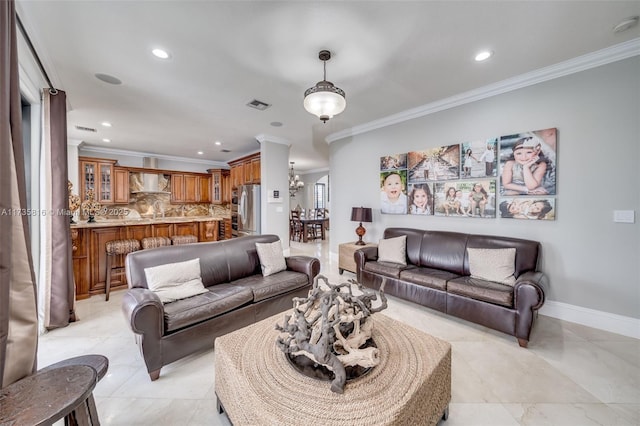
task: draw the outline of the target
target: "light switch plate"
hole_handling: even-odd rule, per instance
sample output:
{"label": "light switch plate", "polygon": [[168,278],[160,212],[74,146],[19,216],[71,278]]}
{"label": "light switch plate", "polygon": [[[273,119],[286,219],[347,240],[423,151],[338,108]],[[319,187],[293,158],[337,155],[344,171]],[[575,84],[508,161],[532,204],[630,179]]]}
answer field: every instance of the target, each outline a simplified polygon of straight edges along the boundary
{"label": "light switch plate", "polygon": [[614,213],[614,222],[619,223],[635,223],[635,211],[633,210],[615,210]]}

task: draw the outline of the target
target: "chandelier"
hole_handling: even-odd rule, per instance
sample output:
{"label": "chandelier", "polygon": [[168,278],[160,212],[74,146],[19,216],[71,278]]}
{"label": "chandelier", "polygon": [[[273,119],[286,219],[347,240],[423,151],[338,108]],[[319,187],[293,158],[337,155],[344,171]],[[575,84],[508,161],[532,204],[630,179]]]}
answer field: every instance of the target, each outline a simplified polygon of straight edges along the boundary
{"label": "chandelier", "polygon": [[295,174],[293,166],[295,162],[290,162],[289,179],[289,193],[291,198],[300,190],[304,187],[304,181],[300,180],[299,176]]}
{"label": "chandelier", "polygon": [[317,116],[325,123],[334,116],[343,112],[346,106],[345,92],[341,89],[334,86],[334,84],[326,80],[326,63],[331,57],[330,51],[322,49],[319,53],[319,59],[323,61],[324,69],[324,73],[323,80],[319,82],[314,86],[306,90],[304,94],[304,107],[308,112]]}

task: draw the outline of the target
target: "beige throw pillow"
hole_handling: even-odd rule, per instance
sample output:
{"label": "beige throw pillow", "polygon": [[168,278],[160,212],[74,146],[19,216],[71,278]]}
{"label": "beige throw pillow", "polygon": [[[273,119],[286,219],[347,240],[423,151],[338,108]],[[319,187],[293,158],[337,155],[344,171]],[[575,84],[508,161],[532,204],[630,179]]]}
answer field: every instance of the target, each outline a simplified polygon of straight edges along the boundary
{"label": "beige throw pillow", "polygon": [[287,269],[286,263],[282,248],[281,241],[279,240],[272,243],[255,243],[261,266],[263,276],[268,276]]}
{"label": "beige throw pillow", "polygon": [[469,261],[469,269],[472,277],[505,284],[513,286],[516,280],[514,276],[515,268],[515,260],[516,248],[496,249],[467,248]]}
{"label": "beige throw pillow", "polygon": [[156,293],[159,297],[163,304],[193,296],[207,292],[201,279],[201,274],[199,258],[187,261],[157,266],[144,269],[148,288]]}
{"label": "beige throw pillow", "polygon": [[380,239],[378,246],[378,261],[397,263],[399,264],[406,265],[406,235],[403,236],[385,239]]}

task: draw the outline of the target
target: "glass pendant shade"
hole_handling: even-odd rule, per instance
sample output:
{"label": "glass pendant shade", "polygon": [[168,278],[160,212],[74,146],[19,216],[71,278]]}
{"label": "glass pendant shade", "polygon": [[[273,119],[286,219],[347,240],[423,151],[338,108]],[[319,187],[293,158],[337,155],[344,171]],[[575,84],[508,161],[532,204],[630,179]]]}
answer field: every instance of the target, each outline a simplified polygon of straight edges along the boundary
{"label": "glass pendant shade", "polygon": [[331,53],[326,50],[319,51],[319,58],[323,63],[324,71],[323,80],[319,82],[314,86],[306,90],[304,94],[304,108],[310,113],[315,115],[321,119],[324,123],[335,115],[339,114],[345,110],[346,106],[345,92],[326,79],[326,61],[331,58]]}
{"label": "glass pendant shade", "polygon": [[304,107],[308,112],[317,116],[324,122],[336,115],[344,111],[346,107],[346,100],[344,91],[334,86],[331,82],[326,81],[322,81],[306,91],[305,90]]}

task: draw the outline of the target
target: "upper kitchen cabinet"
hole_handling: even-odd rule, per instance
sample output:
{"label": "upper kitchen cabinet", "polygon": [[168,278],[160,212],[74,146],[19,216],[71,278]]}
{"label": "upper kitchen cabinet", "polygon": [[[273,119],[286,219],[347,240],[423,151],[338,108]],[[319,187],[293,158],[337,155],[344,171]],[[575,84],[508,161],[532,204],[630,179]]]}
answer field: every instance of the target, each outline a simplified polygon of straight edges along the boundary
{"label": "upper kitchen cabinet", "polygon": [[211,184],[210,188],[211,192],[211,203],[216,204],[226,204],[231,202],[231,183],[230,170],[224,169],[209,169],[208,171],[211,175]]}
{"label": "upper kitchen cabinet", "polygon": [[129,173],[128,169],[119,167],[114,167],[114,183],[115,181],[114,190],[114,203],[121,204],[125,203],[129,203],[130,186],[129,181]]}
{"label": "upper kitchen cabinet", "polygon": [[261,164],[260,153],[256,153],[254,154],[240,158],[228,163],[231,168],[231,183],[233,188],[245,184],[260,184],[261,180]]}
{"label": "upper kitchen cabinet", "polygon": [[211,176],[198,174],[186,173],[171,173],[171,203],[211,203]]}
{"label": "upper kitchen cabinet", "polygon": [[95,194],[95,200],[101,204],[114,204],[114,184],[113,180],[114,172],[114,166],[118,162],[115,160],[83,157],[79,157],[80,183],[80,197],[83,202],[86,198],[87,190],[94,190]]}

